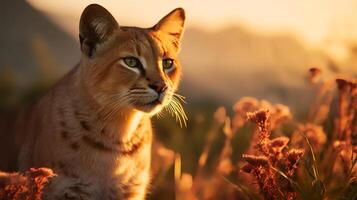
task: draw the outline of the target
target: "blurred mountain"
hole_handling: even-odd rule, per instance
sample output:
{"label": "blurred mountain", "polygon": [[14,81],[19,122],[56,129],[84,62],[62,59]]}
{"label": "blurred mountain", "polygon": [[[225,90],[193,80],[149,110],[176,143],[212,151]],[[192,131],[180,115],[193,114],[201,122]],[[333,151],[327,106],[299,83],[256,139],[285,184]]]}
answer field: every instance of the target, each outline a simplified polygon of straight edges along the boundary
{"label": "blurred mountain", "polygon": [[[239,27],[232,27],[216,32],[207,32],[197,29],[188,29],[185,34],[181,56],[184,68],[183,92],[188,96],[195,98],[207,94],[214,98],[223,99],[230,104],[242,96],[254,96],[260,98],[266,98],[272,101],[287,103],[298,102],[306,100],[301,94],[305,92],[304,77],[309,67],[314,66],[326,66],[326,56],[321,52],[312,50],[304,46],[304,43],[289,35],[266,35],[252,31]],[[193,86],[198,90],[192,90]]]}
{"label": "blurred mountain", "polygon": [[[273,102],[280,102],[292,106],[297,105],[301,107],[301,102],[306,102],[313,96],[307,93],[304,77],[309,67],[314,66],[337,67],[324,52],[307,47],[304,42],[291,35],[285,34],[266,34],[241,27],[230,27],[225,29],[214,32],[205,31],[200,29],[192,28],[187,29],[183,38],[182,50],[180,55],[184,70],[181,93],[188,97],[188,102],[202,102],[211,99],[220,103],[231,105],[234,101],[243,96],[251,96],[268,99]],[[0,96],[2,85],[9,85],[9,82],[14,83],[16,91],[22,91],[42,79],[53,80],[57,79],[76,64],[79,60],[80,53],[77,41],[58,26],[59,23],[51,20],[69,20],[67,18],[58,16],[50,19],[44,14],[31,7],[27,2],[19,0],[2,2],[0,9],[0,22],[3,28],[0,34]],[[357,52],[354,57],[350,59],[348,63],[353,63],[357,58]],[[6,94],[10,91],[5,89]]]}
{"label": "blurred mountain", "polygon": [[67,71],[78,62],[79,56],[79,52],[77,42],[54,23],[46,16],[32,7],[25,0],[12,0],[8,1],[1,1],[0,12],[0,22],[1,26],[0,37],[0,77],[3,79],[11,79],[15,85],[14,87],[20,91],[27,88],[40,79],[44,78],[48,79],[60,76]]}

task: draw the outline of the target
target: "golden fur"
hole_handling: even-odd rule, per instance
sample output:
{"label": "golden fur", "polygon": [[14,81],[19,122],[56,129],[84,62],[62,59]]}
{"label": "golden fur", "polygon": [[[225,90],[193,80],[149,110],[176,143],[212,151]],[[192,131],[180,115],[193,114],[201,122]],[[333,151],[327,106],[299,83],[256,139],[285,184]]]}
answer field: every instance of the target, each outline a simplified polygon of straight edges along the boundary
{"label": "golden fur", "polygon": [[[12,152],[16,154],[17,162],[3,162],[1,168],[9,170],[16,166],[15,170],[23,171],[33,167],[50,167],[58,176],[53,178],[43,195],[43,199],[144,199],[150,179],[150,155],[152,139],[152,133],[150,117],[172,103],[177,113],[182,108],[177,101],[173,102],[180,78],[181,72],[181,67],[177,57],[185,17],[183,9],[179,8],[171,12],[151,28],[121,27],[106,9],[96,4],[91,4],[83,11],[80,23],[80,39],[82,54],[80,63],[47,92],[42,98],[23,112],[16,122],[14,134],[16,147]],[[136,63],[135,67],[129,67],[131,63]]]}

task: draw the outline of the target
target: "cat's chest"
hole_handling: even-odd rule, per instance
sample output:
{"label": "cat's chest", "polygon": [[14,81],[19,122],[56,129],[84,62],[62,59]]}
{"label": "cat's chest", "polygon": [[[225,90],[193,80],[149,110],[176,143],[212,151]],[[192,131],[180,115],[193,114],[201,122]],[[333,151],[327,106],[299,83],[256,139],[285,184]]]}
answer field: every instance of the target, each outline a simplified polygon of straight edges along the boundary
{"label": "cat's chest", "polygon": [[80,153],[78,156],[81,161],[82,169],[83,171],[83,166],[87,166],[88,173],[93,175],[96,174],[99,176],[105,175],[106,176],[115,176],[130,175],[133,171],[133,173],[137,173],[146,169],[150,165],[151,145],[150,143],[145,143],[140,146],[140,148],[135,150],[135,152],[125,153],[118,151],[108,152],[102,151],[98,151],[91,149],[81,155]]}
{"label": "cat's chest", "polygon": [[102,144],[98,141],[91,140],[91,138],[83,139],[78,142],[78,147],[75,151],[71,146],[67,146],[66,151],[60,154],[57,154],[60,161],[56,163],[56,167],[60,172],[70,176],[88,177],[92,177],[96,179],[106,179],[110,177],[124,181],[128,180],[137,174],[148,173],[150,164],[151,146],[151,135],[149,140],[144,138],[135,142],[133,145],[126,146],[122,144],[117,146],[111,146],[111,144]]}
{"label": "cat's chest", "polygon": [[74,181],[75,183],[86,187],[82,189],[92,196],[99,195],[98,199],[118,199],[118,197],[126,197],[127,195],[140,194],[144,194],[146,188],[150,181],[150,154],[146,155],[145,154],[150,148],[148,146],[143,148],[141,152],[136,155],[129,156],[107,155],[97,152],[98,153],[93,153],[91,157],[79,157],[71,162],[64,162],[65,165],[56,167],[55,170],[58,174],[58,177],[66,177]]}

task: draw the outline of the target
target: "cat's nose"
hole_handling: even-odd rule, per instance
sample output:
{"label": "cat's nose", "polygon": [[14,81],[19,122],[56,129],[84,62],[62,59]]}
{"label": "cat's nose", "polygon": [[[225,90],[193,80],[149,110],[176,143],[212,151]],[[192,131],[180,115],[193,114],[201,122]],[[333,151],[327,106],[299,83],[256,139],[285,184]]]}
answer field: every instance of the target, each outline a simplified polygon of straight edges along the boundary
{"label": "cat's nose", "polygon": [[163,93],[167,89],[167,85],[164,83],[151,83],[153,84],[149,84],[149,87],[154,90],[159,94]]}

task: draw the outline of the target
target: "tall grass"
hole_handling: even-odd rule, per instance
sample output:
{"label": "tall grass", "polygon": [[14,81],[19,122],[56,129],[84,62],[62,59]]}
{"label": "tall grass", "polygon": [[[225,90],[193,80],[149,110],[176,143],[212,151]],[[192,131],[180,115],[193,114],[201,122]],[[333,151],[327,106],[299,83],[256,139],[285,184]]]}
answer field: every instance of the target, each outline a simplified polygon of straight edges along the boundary
{"label": "tall grass", "polygon": [[[208,199],[304,199],[357,199],[357,181],[356,177],[357,147],[357,79],[352,77],[343,77],[323,78],[323,73],[318,68],[311,68],[307,77],[312,87],[316,89],[316,95],[306,119],[298,121],[291,114],[289,107],[279,104],[272,104],[268,101],[247,97],[241,99],[233,105],[233,113],[230,117],[224,107],[218,108],[213,117],[213,122],[207,132],[201,154],[197,160],[196,170],[190,173],[183,172],[184,164],[182,155],[176,154],[173,164],[173,172],[169,170],[167,174],[174,174],[175,198],[179,200]],[[237,152],[237,146],[245,144],[238,139],[245,139],[242,135],[247,133],[249,144]],[[219,152],[216,156],[212,149],[220,139]]]}
{"label": "tall grass", "polygon": [[[200,143],[193,147],[194,142],[175,138],[176,145],[182,144],[181,148],[171,146],[177,151],[166,148],[160,142],[153,142],[153,180],[150,198],[155,199],[200,200],[220,199],[224,200],[237,199],[247,200],[262,199],[270,200],[281,199],[287,200],[304,199],[325,200],[329,199],[348,200],[357,200],[357,170],[355,166],[357,162],[357,79],[353,77],[346,77],[338,76],[331,78],[322,78],[323,73],[318,68],[312,68],[309,72],[308,79],[312,87],[316,89],[316,95],[306,119],[302,120],[295,119],[287,106],[280,104],[273,104],[265,100],[260,100],[250,97],[245,97],[236,102],[233,106],[232,112],[228,111],[223,107],[219,107],[209,121],[203,123],[203,116],[197,116],[194,120],[200,130],[206,130],[204,137],[200,137]],[[0,196],[9,195],[13,198],[17,197],[38,195],[32,199],[40,199],[43,187],[51,173],[43,173],[32,168],[25,176],[18,174],[0,174],[0,180],[5,180],[5,184],[0,191]],[[195,130],[188,127],[188,137],[193,139]],[[189,170],[186,164],[191,164],[196,157],[195,163]],[[170,130],[170,135],[175,135],[175,130]],[[190,163],[184,158],[191,156]],[[192,151],[197,148],[200,152]],[[29,191],[25,188],[34,188]]]}

